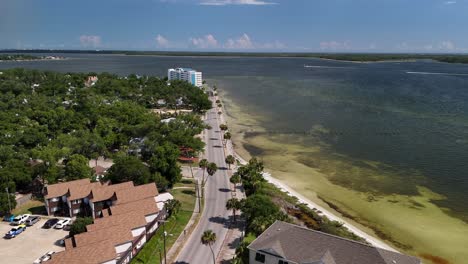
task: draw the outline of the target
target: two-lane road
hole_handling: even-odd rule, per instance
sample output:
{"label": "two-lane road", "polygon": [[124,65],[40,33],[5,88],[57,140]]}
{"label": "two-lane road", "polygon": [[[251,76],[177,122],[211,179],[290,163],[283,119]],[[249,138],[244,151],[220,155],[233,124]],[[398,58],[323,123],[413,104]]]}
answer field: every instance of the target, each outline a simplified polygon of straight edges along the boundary
{"label": "two-lane road", "polygon": [[181,263],[208,264],[213,262],[212,258],[212,254],[209,247],[201,244],[201,237],[204,231],[210,229],[216,234],[217,240],[213,247],[216,256],[220,249],[228,230],[227,221],[230,214],[225,208],[226,202],[231,197],[229,177],[227,173],[222,140],[223,133],[219,128],[220,125],[216,108],[212,108],[207,114],[207,118],[206,122],[213,128],[207,131],[206,140],[206,158],[209,162],[213,162],[217,164],[218,168],[217,172],[211,177],[206,174],[209,178],[205,187],[205,201],[204,210],[197,226],[182,250],[179,254],[176,263]]}

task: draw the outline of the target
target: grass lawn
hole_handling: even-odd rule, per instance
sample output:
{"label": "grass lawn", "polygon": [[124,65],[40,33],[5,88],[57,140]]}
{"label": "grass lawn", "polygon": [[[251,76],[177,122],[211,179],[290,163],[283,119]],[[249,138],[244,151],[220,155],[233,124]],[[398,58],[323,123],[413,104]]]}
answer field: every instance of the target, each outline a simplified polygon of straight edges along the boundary
{"label": "grass lawn", "polygon": [[[185,228],[192,215],[195,204],[195,197],[194,184],[184,179],[182,182],[177,184],[178,187],[191,187],[194,189],[177,189],[170,191],[176,200],[178,200],[182,203],[181,209],[176,215],[169,218],[165,225],[165,229],[168,234],[166,238],[166,252],[168,252],[171,247]],[[132,264],[143,263],[160,264],[160,251],[163,258],[164,258],[163,227],[161,227],[151,239],[146,243],[144,247],[131,262]]]}
{"label": "grass lawn", "polygon": [[35,200],[31,200],[13,210],[12,212],[14,215],[25,214],[33,214],[46,215],[47,213],[43,202]]}

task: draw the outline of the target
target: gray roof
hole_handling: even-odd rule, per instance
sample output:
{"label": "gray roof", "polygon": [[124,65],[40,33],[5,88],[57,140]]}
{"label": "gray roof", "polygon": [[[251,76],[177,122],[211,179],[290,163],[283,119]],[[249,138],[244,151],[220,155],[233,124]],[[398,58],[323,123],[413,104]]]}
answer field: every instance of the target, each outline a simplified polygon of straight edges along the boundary
{"label": "gray roof", "polygon": [[303,264],[421,264],[420,260],[414,257],[403,255],[399,253],[378,248],[362,243],[335,236],[288,223],[280,221],[276,221],[255,240],[247,248],[278,256],[292,262]]}

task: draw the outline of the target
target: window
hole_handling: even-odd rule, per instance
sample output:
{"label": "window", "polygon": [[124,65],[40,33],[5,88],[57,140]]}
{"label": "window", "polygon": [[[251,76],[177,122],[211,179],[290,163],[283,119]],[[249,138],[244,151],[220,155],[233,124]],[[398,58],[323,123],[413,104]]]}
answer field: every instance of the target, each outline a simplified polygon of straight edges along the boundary
{"label": "window", "polygon": [[255,260],[256,261],[261,263],[265,263],[265,256],[264,254],[256,253]]}
{"label": "window", "polygon": [[78,209],[74,209],[73,212],[74,214],[78,214],[80,211],[79,207]]}
{"label": "window", "polygon": [[53,198],[52,197],[51,202],[58,202],[59,200],[59,198],[57,197]]}
{"label": "window", "polygon": [[59,208],[57,207],[53,207],[51,210],[51,212],[55,212],[59,210]]}
{"label": "window", "polygon": [[278,263],[279,264],[289,264],[287,261],[283,260],[279,260]]}
{"label": "window", "polygon": [[81,200],[73,200],[72,203],[72,204],[76,205],[74,204],[80,204],[81,202]]}

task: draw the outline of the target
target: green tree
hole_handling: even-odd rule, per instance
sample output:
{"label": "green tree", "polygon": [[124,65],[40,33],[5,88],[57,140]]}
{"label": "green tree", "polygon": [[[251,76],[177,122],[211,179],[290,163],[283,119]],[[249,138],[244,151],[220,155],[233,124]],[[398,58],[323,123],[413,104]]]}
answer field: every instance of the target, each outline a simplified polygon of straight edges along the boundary
{"label": "green tree", "polygon": [[218,104],[222,102],[218,99],[219,100],[216,100],[217,105]]}
{"label": "green tree", "polygon": [[83,217],[85,218],[78,217],[73,223],[70,228],[69,234],[70,236],[74,236],[74,235],[86,232],[86,226],[89,225],[93,224],[93,222],[94,222],[92,217]]}
{"label": "green tree", "polygon": [[148,161],[149,166],[152,173],[159,173],[168,180],[171,186],[181,180],[181,171],[180,167],[177,162],[180,152],[178,148],[173,144],[167,142],[162,145],[158,146],[152,148],[152,152],[151,157]]}
{"label": "green tree", "polygon": [[65,178],[68,182],[69,181],[86,178],[91,178],[92,174],[92,170],[89,166],[87,158],[79,154],[74,154],[70,156],[66,162],[64,171],[65,173]]}
{"label": "green tree", "polygon": [[113,184],[125,182],[129,181],[133,181],[137,185],[148,183],[151,177],[150,169],[142,163],[137,157],[133,156],[125,156],[117,158],[112,166],[108,171],[107,177]]}
{"label": "green tree", "polygon": [[228,130],[228,126],[226,124],[222,124],[218,127],[223,131],[224,131]]}
{"label": "green tree", "polygon": [[217,237],[216,239],[216,234],[211,230],[205,230],[201,237],[201,243],[204,245],[208,245],[212,253],[213,260],[213,264],[215,264],[216,263],[215,256],[212,246],[215,244]]}
{"label": "green tree", "polygon": [[226,203],[226,209],[228,210],[232,210],[233,212],[233,219],[235,223],[236,221],[236,211],[241,209],[242,203],[239,199],[235,198],[230,198]]}
{"label": "green tree", "polygon": [[234,191],[235,189],[237,184],[241,183],[241,178],[239,174],[238,173],[234,173],[230,178],[230,182],[234,185]]}
{"label": "green tree", "polygon": [[172,216],[177,214],[181,207],[181,202],[175,199],[170,199],[172,200],[168,200],[165,204],[165,207],[169,216]]}
{"label": "green tree", "polygon": [[199,162],[199,166],[202,170],[203,171],[202,176],[202,183],[206,182],[205,181],[205,171],[209,163],[207,159],[201,159]]}
{"label": "green tree", "polygon": [[157,187],[159,193],[160,192],[166,192],[168,189],[170,185],[170,182],[164,177],[159,173],[157,172],[151,176],[152,180],[153,181],[154,181]]}
{"label": "green tree", "polygon": [[[207,169],[207,173],[211,176],[213,176],[216,172],[218,168],[216,164],[212,162],[208,164]],[[203,181],[203,186],[205,185],[208,178],[206,178],[204,183]]]}
{"label": "green tree", "polygon": [[234,156],[230,155],[228,155],[225,159],[225,161],[228,165],[230,170],[230,166],[235,163],[235,159]]}

